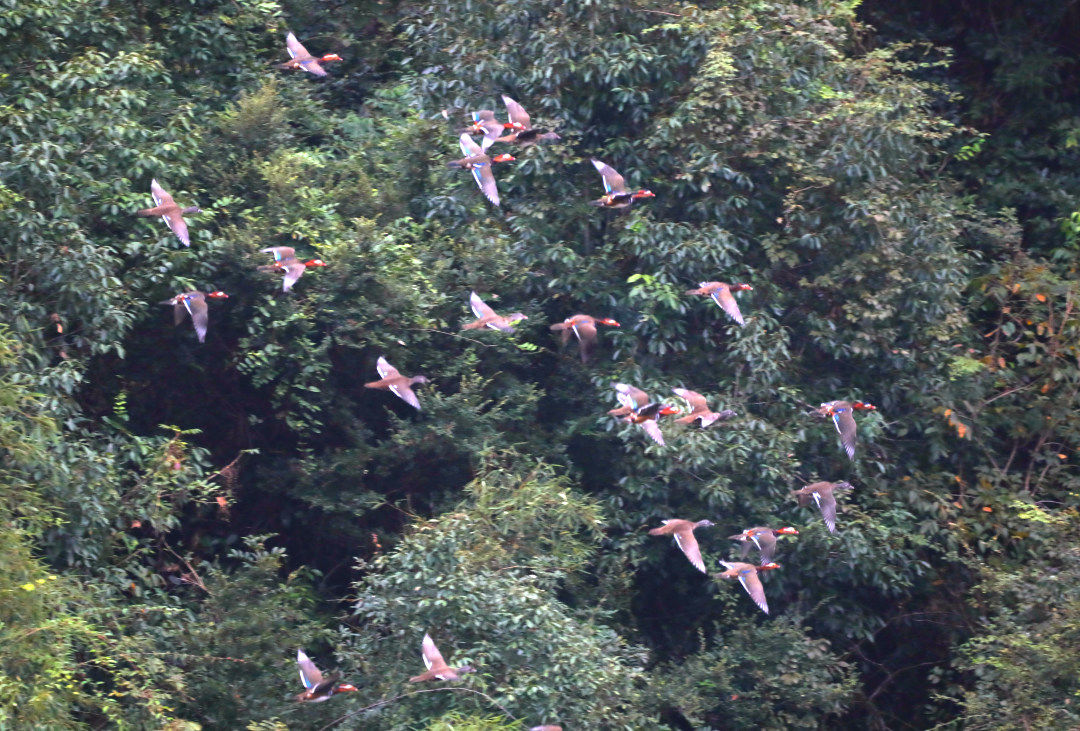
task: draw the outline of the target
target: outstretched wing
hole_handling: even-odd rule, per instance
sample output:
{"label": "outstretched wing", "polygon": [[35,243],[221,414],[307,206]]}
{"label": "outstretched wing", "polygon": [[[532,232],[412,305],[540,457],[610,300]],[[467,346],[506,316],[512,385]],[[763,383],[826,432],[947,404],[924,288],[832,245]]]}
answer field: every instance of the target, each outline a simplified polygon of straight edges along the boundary
{"label": "outstretched wing", "polygon": [[151,194],[156,206],[174,206],[176,205],[171,195],[162,188],[156,179],[152,179],[151,186]]}
{"label": "outstretched wing", "polygon": [[665,446],[664,438],[660,429],[656,421],[651,419],[641,422],[641,425],[643,429],[653,441],[662,446]]}
{"label": "outstretched wing", "polygon": [[279,247],[273,247],[262,249],[260,253],[272,253],[276,262],[295,258],[295,250],[291,247],[281,246]]}
{"label": "outstretched wing", "polygon": [[385,379],[401,375],[398,370],[389,364],[384,357],[380,356],[377,361],[377,371],[381,378]]}
{"label": "outstretched wing", "polygon": [[619,402],[624,406],[632,410],[645,406],[649,400],[647,394],[642,390],[624,383],[617,383],[613,386],[617,392]]}
{"label": "outstretched wing", "polygon": [[478,186],[488,200],[495,206],[500,206],[500,199],[496,183],[490,163],[479,165],[474,165],[471,170],[474,178]]}
{"label": "outstretched wing", "polygon": [[708,410],[708,405],[706,399],[698,393],[687,389],[677,388],[671,390],[677,395],[686,401],[692,413]]}
{"label": "outstretched wing", "polygon": [[530,116],[520,104],[506,95],[502,95],[502,99],[507,109],[510,122],[521,125],[526,130],[531,128],[530,120]]}
{"label": "outstretched wing", "polygon": [[483,319],[489,317],[495,317],[497,316],[493,309],[489,306],[473,291],[470,295],[470,306],[475,316],[479,319]]}
{"label": "outstretched wing", "polygon": [[446,667],[446,664],[441,654],[433,641],[426,632],[422,644],[422,656],[427,669]]}
{"label": "outstretched wing", "polygon": [[745,323],[740,311],[738,304],[731,292],[729,287],[723,286],[714,291],[711,296],[716,303],[731,317],[740,325],[744,325]]}
{"label": "outstretched wing", "polygon": [[610,166],[596,159],[590,160],[594,166],[601,175],[604,183],[605,193],[610,194],[620,194],[625,193],[625,182],[623,177]]}
{"label": "outstretched wing", "polygon": [[302,649],[298,649],[297,656],[297,662],[300,678],[305,689],[310,690],[324,681],[321,672],[307,656]]}
{"label": "outstretched wing", "polygon": [[407,403],[418,410],[421,410],[421,406],[415,393],[407,383],[400,386],[391,383],[389,387],[392,392]]}
{"label": "outstretched wing", "polygon": [[700,551],[699,545],[692,530],[688,529],[679,530],[674,533],[674,538],[677,545],[693,566],[703,573],[707,573]]}
{"label": "outstretched wing", "polygon": [[465,157],[471,157],[484,154],[483,150],[472,138],[468,133],[462,133],[459,139],[459,145],[462,152]]}
{"label": "outstretched wing", "polygon": [[588,361],[595,347],[597,340],[597,331],[595,326],[591,321],[576,322],[571,329],[578,339],[579,343],[580,356],[583,363]]}
{"label": "outstretched wing", "polygon": [[851,408],[842,408],[833,412],[833,420],[841,439],[842,444],[850,459],[854,460],[854,455],[856,442],[857,428]]}
{"label": "outstretched wing", "polygon": [[828,530],[835,533],[836,511],[836,501],[835,496],[831,493],[814,493],[819,507]]}
{"label": "outstretched wing", "polygon": [[769,610],[762,583],[756,570],[751,568],[740,571],[739,576],[739,581],[752,599],[764,613],[769,614]]}
{"label": "outstretched wing", "polygon": [[199,342],[204,342],[208,326],[208,307],[202,292],[197,292],[183,298],[183,303],[191,317]]}
{"label": "outstretched wing", "polygon": [[283,291],[288,292],[303,274],[306,268],[305,264],[296,260],[289,260],[284,265],[285,273],[283,281]]}

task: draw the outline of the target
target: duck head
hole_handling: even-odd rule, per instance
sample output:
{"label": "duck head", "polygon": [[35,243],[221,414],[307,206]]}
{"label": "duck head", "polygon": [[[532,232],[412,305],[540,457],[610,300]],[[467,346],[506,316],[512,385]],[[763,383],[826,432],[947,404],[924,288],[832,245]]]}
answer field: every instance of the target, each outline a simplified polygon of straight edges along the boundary
{"label": "duck head", "polygon": [[646,189],[642,189],[630,195],[632,199],[654,198],[655,194],[650,191]]}
{"label": "duck head", "polygon": [[424,384],[429,383],[429,379],[426,376],[420,375],[410,378],[410,385]]}
{"label": "duck head", "polygon": [[779,564],[774,562],[770,562],[757,567],[758,571],[770,570],[779,568],[782,566]]}
{"label": "duck head", "polygon": [[351,684],[340,684],[335,687],[334,691],[335,693],[350,692],[356,692],[358,689]]}
{"label": "duck head", "polygon": [[511,155],[506,153],[502,153],[492,158],[492,162],[507,162],[516,160],[516,158]]}
{"label": "duck head", "polygon": [[527,316],[519,312],[515,312],[507,316],[506,320],[512,323],[522,320],[526,320],[529,318]]}
{"label": "duck head", "polygon": [[304,262],[304,267],[324,267],[329,266],[320,259],[313,259],[308,261]]}
{"label": "duck head", "polygon": [[872,405],[872,404],[860,401],[856,401],[852,404],[852,408],[856,410],[866,410],[870,411],[877,410],[876,406]]}
{"label": "duck head", "polygon": [[220,298],[227,298],[230,296],[222,291],[215,291],[205,294],[206,298],[211,298],[215,299]]}
{"label": "duck head", "polygon": [[327,54],[321,57],[320,60],[321,62],[342,61],[342,59],[339,55],[331,53],[332,54]]}
{"label": "duck head", "polygon": [[738,283],[740,284],[733,285],[730,289],[734,291],[752,290],[754,288],[750,285],[745,283]]}
{"label": "duck head", "polygon": [[607,318],[597,319],[598,323],[614,327],[621,327],[619,322],[618,322],[613,319]]}
{"label": "duck head", "polygon": [[775,531],[776,533],[784,535],[798,535],[798,531],[792,527],[783,527]]}
{"label": "duck head", "polygon": [[658,416],[670,415],[680,413],[679,409],[670,405],[664,404],[658,412]]}
{"label": "duck head", "polygon": [[202,209],[196,206],[188,206],[190,207],[183,208],[181,212],[184,215],[186,215],[202,213]]}
{"label": "duck head", "polygon": [[521,131],[525,130],[525,126],[523,124],[516,122],[507,122],[503,124],[504,129]]}
{"label": "duck head", "polygon": [[455,669],[458,674],[474,673],[477,671],[471,666],[466,665]]}
{"label": "duck head", "polygon": [[715,525],[713,522],[707,519],[699,520],[695,525],[696,528],[703,528],[714,527]]}

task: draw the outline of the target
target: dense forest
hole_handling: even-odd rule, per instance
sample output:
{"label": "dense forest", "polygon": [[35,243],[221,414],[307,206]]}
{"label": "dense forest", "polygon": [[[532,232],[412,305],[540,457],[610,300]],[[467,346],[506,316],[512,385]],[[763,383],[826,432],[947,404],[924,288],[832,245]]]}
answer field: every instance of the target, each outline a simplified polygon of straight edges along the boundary
{"label": "dense forest", "polygon": [[[1080,712],[1080,3],[1033,0],[733,0],[725,2],[262,0],[0,0],[0,283],[0,640],[0,728],[450,729],[1077,728]],[[674,389],[696,391],[719,417],[696,419]],[[709,282],[730,283],[713,297],[689,292]],[[793,528],[766,542],[754,527]],[[499,205],[477,188],[494,176]],[[506,96],[532,115],[523,125]]]}

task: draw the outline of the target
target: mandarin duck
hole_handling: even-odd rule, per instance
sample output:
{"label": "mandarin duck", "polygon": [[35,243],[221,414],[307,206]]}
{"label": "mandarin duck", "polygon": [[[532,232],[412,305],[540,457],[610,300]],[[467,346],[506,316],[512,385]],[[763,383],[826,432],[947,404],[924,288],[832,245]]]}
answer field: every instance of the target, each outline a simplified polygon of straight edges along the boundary
{"label": "mandarin duck", "polygon": [[832,418],[841,440],[842,445],[850,459],[854,460],[854,456],[857,437],[857,427],[854,417],[854,410],[877,410],[874,405],[860,401],[851,402],[840,400],[821,403],[816,413]]}
{"label": "mandarin duck", "polygon": [[779,568],[781,565],[772,562],[757,566],[741,562],[727,562],[722,560],[718,562],[727,570],[714,577],[725,579],[738,579],[748,594],[765,614],[769,614],[769,610],[763,587],[757,572]]}
{"label": "mandarin duck", "polygon": [[733,291],[752,290],[751,286],[745,283],[729,284],[718,282],[699,282],[699,288],[688,290],[684,294],[693,295],[708,295],[734,320],[740,325],[745,325],[745,323],[736,300],[732,293]]}
{"label": "mandarin duck", "polygon": [[640,189],[632,194],[626,190],[624,178],[613,168],[599,160],[592,159],[591,162],[602,177],[605,191],[605,195],[599,199],[589,202],[594,206],[615,209],[625,208],[631,205],[635,200],[656,197],[653,193],[645,189]]}
{"label": "mandarin duck", "polygon": [[473,667],[467,665],[455,668],[448,666],[429,634],[425,633],[422,644],[422,656],[427,670],[422,674],[409,678],[409,682],[413,683],[426,681],[435,679],[447,681],[455,681],[460,679],[459,675],[476,672]]}
{"label": "mandarin duck", "polygon": [[649,535],[657,536],[662,535],[672,535],[675,543],[694,567],[703,573],[707,573],[694,532],[696,528],[714,527],[714,523],[708,520],[701,520],[696,522],[680,519],[670,519],[662,521],[663,525],[648,531]]}
{"label": "mandarin duck", "polygon": [[561,322],[550,326],[550,331],[561,332],[561,342],[564,347],[572,334],[578,339],[580,356],[583,363],[587,362],[595,347],[597,339],[597,332],[596,325],[600,324],[615,327],[621,327],[618,322],[609,318],[598,318],[583,314],[577,314]]}
{"label": "mandarin duck", "polygon": [[690,413],[675,419],[675,423],[690,424],[696,420],[700,420],[701,427],[704,428],[721,419],[725,420],[736,416],[735,412],[729,409],[725,409],[720,412],[713,412],[709,407],[705,397],[698,393],[687,389],[679,388],[672,388],[673,392],[684,400],[690,409]]}
{"label": "mandarin duck", "polygon": [[508,154],[501,154],[491,157],[470,137],[468,133],[462,133],[459,139],[459,145],[465,157],[446,163],[449,168],[462,168],[470,171],[478,186],[488,200],[496,206],[500,206],[500,200],[496,182],[492,170],[492,165],[496,163],[514,161],[514,157]]}
{"label": "mandarin duck", "polygon": [[508,333],[514,333],[513,323],[522,320],[529,319],[523,313],[516,312],[506,316],[500,316],[473,291],[470,296],[470,306],[474,314],[478,319],[463,326],[463,330],[479,329],[486,327],[499,330]]}
{"label": "mandarin duck", "polygon": [[325,77],[328,73],[321,67],[320,62],[342,61],[341,57],[336,54],[327,54],[321,57],[313,57],[298,40],[293,33],[289,32],[286,37],[286,46],[291,60],[280,64],[280,68],[289,69],[302,69],[307,72],[320,77]]}
{"label": "mandarin duck", "polygon": [[649,403],[649,398],[646,393],[635,387],[621,383],[617,383],[613,386],[616,391],[621,407],[608,412],[610,415],[624,417],[627,422],[638,424],[658,445],[665,446],[664,438],[657,422],[661,416],[677,413],[677,410],[664,403]]}
{"label": "mandarin duck", "polygon": [[854,488],[848,481],[831,482],[823,481],[810,484],[791,493],[798,498],[800,505],[805,507],[813,498],[822,515],[827,528],[830,532],[835,532],[836,512],[836,503],[835,490],[850,490]]}
{"label": "mandarin duck", "polygon": [[756,547],[759,551],[760,564],[764,565],[771,562],[775,553],[777,537],[781,535],[797,535],[798,531],[792,527],[783,527],[779,529],[773,529],[766,527],[751,527],[740,533],[729,537],[730,540],[736,540],[742,543],[740,558],[745,559],[748,555],[752,547]]}
{"label": "mandarin duck", "polygon": [[358,691],[355,686],[345,683],[337,683],[339,677],[336,673],[325,678],[319,669],[308,657],[302,649],[298,649],[297,656],[297,663],[300,677],[305,690],[296,696],[296,700],[300,702],[320,702],[328,700],[335,693],[352,692]]}
{"label": "mandarin duck", "polygon": [[294,248],[285,246],[278,246],[259,250],[263,253],[272,253],[276,263],[258,267],[259,271],[272,271],[284,273],[283,284],[283,292],[289,292],[308,267],[324,267],[329,266],[320,259],[313,259],[306,261],[301,261],[296,258]]}
{"label": "mandarin duck", "polygon": [[531,145],[541,141],[547,141],[561,139],[558,134],[541,129],[533,128],[531,124],[530,116],[520,104],[506,95],[501,95],[508,112],[509,124],[503,125],[511,130],[508,134],[497,138],[493,142],[507,142],[519,144],[523,146]]}
{"label": "mandarin duck", "polygon": [[194,329],[200,343],[204,342],[208,326],[208,308],[206,299],[228,298],[227,294],[221,291],[214,291],[206,293],[196,290],[178,294],[168,300],[159,303],[173,306],[174,314],[174,325],[178,325],[183,321],[185,314],[190,316]]}
{"label": "mandarin duck", "polygon": [[183,216],[202,212],[200,208],[193,206],[186,207],[181,209],[175,202],[172,196],[161,187],[156,179],[151,180],[151,195],[155,204],[153,208],[143,209],[136,212],[136,216],[145,217],[160,216],[177,238],[186,246],[190,246],[190,240],[187,226]]}
{"label": "mandarin duck", "polygon": [[484,136],[480,144],[483,151],[487,150],[495,141],[499,141],[506,129],[513,130],[519,128],[512,122],[503,123],[496,120],[494,111],[487,109],[472,112],[473,124],[460,131],[469,134],[480,134]]}
{"label": "mandarin duck", "polygon": [[423,375],[408,377],[401,375],[398,370],[389,364],[384,357],[380,356],[377,362],[377,371],[380,376],[380,380],[363,384],[367,388],[372,388],[384,390],[389,390],[410,405],[420,411],[421,407],[417,396],[412,389],[413,385],[425,384],[430,381]]}

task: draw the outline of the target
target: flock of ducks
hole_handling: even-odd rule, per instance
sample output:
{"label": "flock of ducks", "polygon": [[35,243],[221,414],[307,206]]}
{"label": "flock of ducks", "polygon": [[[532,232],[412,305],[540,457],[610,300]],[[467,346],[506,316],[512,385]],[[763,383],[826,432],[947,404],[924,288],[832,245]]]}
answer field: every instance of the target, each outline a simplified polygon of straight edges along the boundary
{"label": "flock of ducks", "polygon": [[[532,127],[530,117],[522,105],[503,94],[508,120],[500,123],[490,109],[472,113],[473,124],[460,132],[461,159],[448,162],[449,167],[470,170],[483,195],[496,207],[500,202],[492,165],[516,160],[509,154],[488,155],[488,148],[497,143],[516,144],[523,147],[560,138],[556,133]],[[759,573],[780,567],[774,560],[778,537],[799,534],[794,527],[754,526],[729,537],[741,543],[741,558],[746,560],[752,548],[757,548],[759,563],[718,561],[726,570],[713,576],[724,579],[737,579],[756,605],[768,615],[769,610]],[[657,445],[666,445],[659,421],[682,410],[650,398],[645,391],[623,382],[613,384],[620,406],[607,413],[638,425]],[[301,648],[296,661],[304,691],[295,697],[300,702],[323,702],[338,693],[357,691],[354,685],[339,682],[338,674],[325,677]],[[597,347],[598,325],[619,327],[617,320],[577,314],[549,327],[560,334],[564,347],[575,336],[582,362],[587,363]],[[671,537],[693,567],[708,574],[694,531],[715,526],[710,520],[668,519],[648,534]],[[655,195],[644,188],[630,193],[621,174],[603,161],[591,159],[604,185],[604,196],[589,203],[602,208],[623,209]],[[138,211],[137,216],[160,216],[185,247],[191,242],[183,215],[202,212],[197,206],[181,208],[155,178],[150,185],[154,207]],[[857,428],[853,412],[877,408],[862,401],[836,400],[822,403],[815,413],[832,419],[848,457],[854,461]],[[189,315],[199,342],[204,342],[208,325],[208,299],[228,298],[225,292],[183,292],[162,303],[173,306],[176,325]],[[369,388],[389,391],[417,410],[422,407],[413,387],[430,382],[424,375],[404,376],[381,355],[377,362],[378,380],[364,384]],[[803,507],[814,501],[830,533],[836,530],[836,491],[853,489],[849,482],[814,482],[792,493]],[[292,247],[279,246],[260,250],[273,255],[273,262],[258,269],[283,274],[283,292],[289,292],[308,268],[328,266],[319,259],[300,261]],[[413,683],[435,680],[454,681],[475,670],[471,666],[449,667],[430,635],[425,633],[420,650],[427,671],[408,679]],[[708,296],[738,325],[745,324],[734,293],[753,289],[747,283],[702,282],[684,294]],[[529,318],[520,312],[500,316],[473,291],[468,302],[476,319],[462,326],[462,330],[491,329],[513,334],[515,323]],[[702,429],[737,415],[732,410],[712,411],[705,396],[684,388],[671,390],[687,404],[688,412],[674,421],[686,425],[698,421]],[[322,63],[342,60],[336,53],[313,57],[290,31],[285,38],[290,59],[279,67],[326,77]],[[562,731],[559,725],[536,726],[530,731]],[[471,135],[483,135],[480,144]]]}

